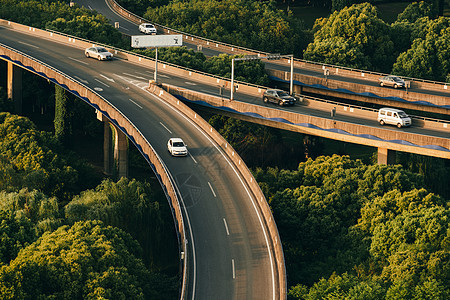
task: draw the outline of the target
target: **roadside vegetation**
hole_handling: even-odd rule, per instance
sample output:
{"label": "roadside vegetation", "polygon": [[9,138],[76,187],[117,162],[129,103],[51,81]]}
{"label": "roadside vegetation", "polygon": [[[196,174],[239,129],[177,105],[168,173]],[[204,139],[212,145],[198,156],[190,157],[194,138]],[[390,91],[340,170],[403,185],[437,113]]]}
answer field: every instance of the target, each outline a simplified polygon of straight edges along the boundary
{"label": "roadside vegetation", "polygon": [[[146,180],[106,178],[70,148],[90,153],[72,141],[102,139],[100,126],[92,109],[64,91],[35,76],[24,72],[25,117],[12,114],[13,104],[6,99],[5,82],[0,82],[0,285],[0,296],[6,298],[67,298],[174,299],[178,296],[177,250],[172,218],[163,193]],[[395,166],[377,165],[369,156],[359,161],[344,155],[323,156],[328,144],[326,140],[278,130],[219,116],[209,116],[209,121],[233,146],[251,168],[268,200],[279,229],[285,253],[290,299],[449,299],[450,295],[449,161],[400,153]],[[352,5],[352,1],[325,1],[334,12],[330,16],[317,20],[312,32],[297,33],[309,43],[287,44],[303,56],[315,57],[324,62],[392,71],[400,75],[445,80],[450,72],[448,16],[436,18],[437,10],[428,3],[412,3],[391,25],[382,21],[371,4],[363,3],[337,10],[339,2]],[[81,8],[69,9],[66,3],[55,1],[22,1],[0,0],[0,17],[33,26],[52,29],[118,46],[124,43],[120,34],[101,16]],[[274,2],[250,4],[251,1],[231,1],[234,15],[256,22],[254,10],[264,11],[264,26],[280,26],[280,38],[303,25],[290,20],[289,14],[278,11]],[[159,51],[161,59],[229,77],[230,56],[223,55],[209,60],[197,52],[179,48]],[[223,9],[222,16],[212,15],[220,25],[229,11],[222,1],[198,1],[130,0],[123,4],[133,5],[144,14],[154,14],[158,9],[176,12],[180,8],[200,14],[213,2]],[[239,74],[247,74],[255,83],[266,84],[261,65],[241,63]],[[224,24],[221,30],[231,30],[225,35],[231,43],[239,24]],[[256,41],[256,36],[249,36],[246,46]],[[5,74],[5,64],[0,61],[0,73]],[[237,35],[237,39],[245,39],[246,35]],[[269,40],[275,37],[260,35]],[[329,52],[336,53],[337,61]],[[136,164],[146,165],[139,159]]]}
{"label": "roadside vegetation", "polygon": [[[284,5],[290,1],[245,1],[241,0],[219,1],[196,0],[192,1],[152,1],[118,0],[122,5],[156,23],[196,35],[236,45],[273,53],[291,54],[304,59],[347,67],[439,81],[450,81],[450,67],[448,63],[450,50],[449,17],[443,17],[444,0],[413,2],[404,9],[393,23],[387,23],[381,19],[375,4],[357,0],[309,1],[310,5],[328,8],[332,12],[329,16],[317,19],[312,29],[306,27],[302,21],[294,18],[291,10],[283,11],[277,8],[277,4]],[[376,4],[385,3],[377,0]]]}

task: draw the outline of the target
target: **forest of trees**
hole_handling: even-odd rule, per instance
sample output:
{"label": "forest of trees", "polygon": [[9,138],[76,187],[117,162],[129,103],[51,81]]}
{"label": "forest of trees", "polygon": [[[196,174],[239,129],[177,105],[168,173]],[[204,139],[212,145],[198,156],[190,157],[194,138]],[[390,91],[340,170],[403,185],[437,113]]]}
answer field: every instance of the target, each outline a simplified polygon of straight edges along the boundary
{"label": "forest of trees", "polygon": [[[74,136],[88,128],[93,132],[99,131],[92,110],[62,90],[33,75],[24,75],[24,101],[31,101],[27,108],[43,115],[38,125],[48,127],[43,131],[28,118],[11,114],[13,105],[6,97],[4,82],[0,82],[0,244],[0,299],[44,298],[67,299],[176,299],[178,294],[178,277],[169,272],[178,251],[170,211],[163,196],[147,182],[122,178],[116,182],[99,175],[91,165],[69,150]],[[281,235],[287,268],[289,299],[450,299],[449,161],[406,154],[398,154],[398,165],[390,166],[377,165],[372,160],[353,160],[346,156],[320,156],[326,144],[320,139],[295,134],[300,143],[292,143],[282,131],[220,116],[212,116],[209,121],[235,148],[251,168],[268,200]],[[331,16],[318,20],[311,33],[291,16],[276,9],[275,1],[223,1],[128,0],[126,5],[134,5],[149,18],[164,10],[166,22],[177,22],[169,15],[183,12],[179,27],[194,34],[222,37],[245,46],[277,51],[276,47],[325,62],[379,70],[388,69],[403,75],[442,80],[448,79],[450,34],[447,17],[437,17],[436,1],[413,3],[390,26],[379,19],[375,7],[367,3],[336,9],[340,5],[363,1],[310,1],[330,6]],[[34,26],[52,29],[118,46],[127,44],[103,16],[82,8],[68,9],[67,3],[49,0],[31,1],[0,0],[0,17]],[[227,76],[230,57],[225,55],[209,59],[198,53],[184,49],[159,51],[163,59]],[[260,64],[242,64],[239,74],[246,74],[254,81],[264,85],[267,79]],[[229,14],[244,22],[225,22]],[[303,40],[284,44],[283,40],[293,37]],[[76,126],[70,121],[75,113],[79,121]],[[218,5],[217,16],[211,9],[213,4]],[[5,74],[4,65],[0,64],[0,73]],[[193,16],[202,23],[192,23]],[[207,11],[212,20],[203,19],[206,15]]]}
{"label": "forest of trees", "polygon": [[[94,168],[64,147],[51,132],[39,131],[29,119],[2,111],[0,119],[0,238],[0,299],[21,299],[47,297],[54,297],[58,299],[97,299],[101,297],[108,299],[174,299],[178,293],[178,275],[167,276],[163,271],[172,263],[177,254],[176,237],[174,233],[172,217],[164,196],[157,197],[149,184],[130,179],[123,178],[116,182],[106,179],[95,185],[101,179]],[[95,188],[85,189],[91,185]]]}
{"label": "forest of trees", "polygon": [[319,18],[312,29],[307,28],[289,12],[285,12],[277,8],[276,1],[247,1],[243,0],[211,1],[200,0],[186,1],[120,0],[119,3],[153,22],[196,35],[232,44],[274,53],[293,54],[299,58],[348,67],[439,81],[450,81],[450,66],[449,62],[450,44],[449,17],[442,17],[443,1],[424,1],[410,3],[393,24],[388,24],[379,17],[376,7],[369,2],[347,0],[335,1],[309,1],[311,6],[321,4],[327,7],[333,7],[331,16],[324,18]]}

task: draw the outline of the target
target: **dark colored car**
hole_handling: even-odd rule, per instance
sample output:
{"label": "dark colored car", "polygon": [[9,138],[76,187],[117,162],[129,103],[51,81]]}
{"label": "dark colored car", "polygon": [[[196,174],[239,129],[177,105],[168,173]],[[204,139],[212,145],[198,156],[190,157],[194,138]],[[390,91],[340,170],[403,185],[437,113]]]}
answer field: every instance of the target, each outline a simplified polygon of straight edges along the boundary
{"label": "dark colored car", "polygon": [[379,85],[382,86],[390,86],[396,88],[405,88],[406,84],[404,80],[397,76],[389,75],[388,76],[384,76],[380,78],[379,79]]}
{"label": "dark colored car", "polygon": [[263,100],[265,103],[270,102],[276,103],[281,106],[294,105],[296,101],[295,97],[291,96],[285,91],[278,89],[269,89],[265,91],[263,96]]}

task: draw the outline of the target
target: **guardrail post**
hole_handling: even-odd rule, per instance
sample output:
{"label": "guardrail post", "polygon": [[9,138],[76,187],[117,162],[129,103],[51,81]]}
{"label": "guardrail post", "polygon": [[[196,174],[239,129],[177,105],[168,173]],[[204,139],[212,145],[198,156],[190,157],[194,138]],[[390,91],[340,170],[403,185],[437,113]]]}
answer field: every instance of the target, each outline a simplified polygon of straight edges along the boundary
{"label": "guardrail post", "polygon": [[8,61],[7,68],[7,98],[12,100],[14,103],[15,112],[21,115],[22,111],[22,104],[23,100],[22,95],[22,69],[16,66],[12,63]]}

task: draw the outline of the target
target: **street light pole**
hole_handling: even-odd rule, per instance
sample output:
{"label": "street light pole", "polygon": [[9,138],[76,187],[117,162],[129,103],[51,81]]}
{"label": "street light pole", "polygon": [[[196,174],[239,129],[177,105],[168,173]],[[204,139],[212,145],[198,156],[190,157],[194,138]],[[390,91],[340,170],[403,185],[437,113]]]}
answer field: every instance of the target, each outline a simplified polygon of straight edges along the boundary
{"label": "street light pole", "polygon": [[293,62],[294,60],[293,55],[291,55],[290,60],[290,94],[292,97],[293,93],[293,66],[294,66]]}
{"label": "street light pole", "polygon": [[235,59],[233,57],[232,62],[231,79],[231,93],[230,100],[233,100],[234,94],[234,63]]}
{"label": "street light pole", "polygon": [[156,84],[157,82],[157,75],[158,59],[158,47],[156,47],[155,54],[155,65],[154,80]]}

